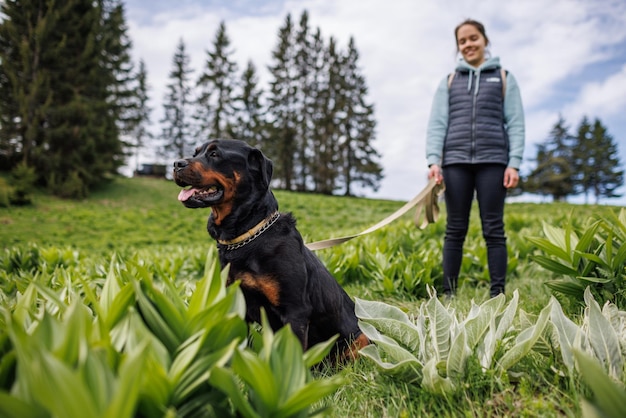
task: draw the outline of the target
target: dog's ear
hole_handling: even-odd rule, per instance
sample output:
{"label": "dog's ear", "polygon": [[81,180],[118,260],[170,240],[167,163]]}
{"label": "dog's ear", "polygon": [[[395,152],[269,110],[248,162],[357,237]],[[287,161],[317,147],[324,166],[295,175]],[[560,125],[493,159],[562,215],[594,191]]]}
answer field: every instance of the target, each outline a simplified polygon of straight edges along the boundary
{"label": "dog's ear", "polygon": [[267,158],[260,150],[254,148],[248,156],[248,163],[251,169],[257,176],[259,180],[264,188],[269,188],[270,182],[272,178],[273,170],[273,165],[272,161]]}

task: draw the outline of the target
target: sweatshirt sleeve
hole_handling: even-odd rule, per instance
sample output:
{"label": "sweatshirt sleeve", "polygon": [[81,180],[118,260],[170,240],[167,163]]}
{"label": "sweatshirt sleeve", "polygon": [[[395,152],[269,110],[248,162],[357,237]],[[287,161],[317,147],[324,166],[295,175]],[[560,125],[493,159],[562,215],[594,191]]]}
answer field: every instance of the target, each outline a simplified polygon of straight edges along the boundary
{"label": "sweatshirt sleeve", "polygon": [[432,103],[431,112],[429,119],[427,128],[426,147],[426,154],[428,165],[436,164],[441,165],[442,159],[444,140],[447,132],[448,120],[448,106],[449,108],[447,77],[445,77],[438,86]]}
{"label": "sweatshirt sleeve", "polygon": [[506,88],[504,104],[504,116],[509,142],[509,161],[508,166],[519,170],[523,156],[525,140],[525,126],[523,106],[519,87],[513,75],[508,72],[506,80],[507,83]]}

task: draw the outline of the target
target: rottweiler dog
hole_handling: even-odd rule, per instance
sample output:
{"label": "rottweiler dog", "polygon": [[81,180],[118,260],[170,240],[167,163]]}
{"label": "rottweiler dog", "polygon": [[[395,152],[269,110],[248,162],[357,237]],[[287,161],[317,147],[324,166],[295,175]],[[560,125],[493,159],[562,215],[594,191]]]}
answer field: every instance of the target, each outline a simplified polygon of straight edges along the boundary
{"label": "rottweiler dog", "polygon": [[241,140],[211,140],[197,148],[192,157],[174,161],[173,177],[177,185],[183,188],[177,198],[188,208],[211,208],[207,229],[210,236],[217,241],[220,264],[222,268],[230,264],[228,284],[239,281],[247,306],[246,321],[260,323],[260,308],[264,309],[274,332],[289,323],[305,350],[338,334],[335,350],[331,355],[331,362],[341,362],[354,359],[358,349],[370,343],[358,327],[354,303],[322,263],[305,245],[292,214],[279,212],[278,203],[270,187],[274,164],[260,151]]}

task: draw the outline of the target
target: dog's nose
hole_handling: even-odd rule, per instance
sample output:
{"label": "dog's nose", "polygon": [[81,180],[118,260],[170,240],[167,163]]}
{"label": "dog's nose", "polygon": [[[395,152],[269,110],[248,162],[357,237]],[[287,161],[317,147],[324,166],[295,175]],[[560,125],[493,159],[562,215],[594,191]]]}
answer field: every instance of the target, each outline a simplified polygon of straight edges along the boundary
{"label": "dog's nose", "polygon": [[175,170],[179,170],[184,168],[188,166],[188,161],[184,159],[179,159],[181,160],[177,160],[173,163],[174,167]]}

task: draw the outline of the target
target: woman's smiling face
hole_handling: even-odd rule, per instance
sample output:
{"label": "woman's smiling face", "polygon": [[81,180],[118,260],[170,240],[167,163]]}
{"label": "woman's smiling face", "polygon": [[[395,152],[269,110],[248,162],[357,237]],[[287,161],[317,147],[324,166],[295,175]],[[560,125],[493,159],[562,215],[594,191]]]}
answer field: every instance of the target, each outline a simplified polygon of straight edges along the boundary
{"label": "woman's smiling face", "polygon": [[464,24],[457,30],[457,46],[459,51],[467,63],[475,67],[480,66],[485,60],[485,48],[487,45],[487,41],[483,35],[479,31],[476,27],[470,24]]}

